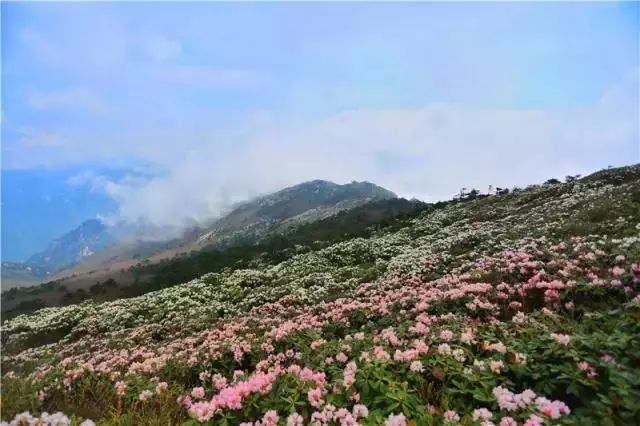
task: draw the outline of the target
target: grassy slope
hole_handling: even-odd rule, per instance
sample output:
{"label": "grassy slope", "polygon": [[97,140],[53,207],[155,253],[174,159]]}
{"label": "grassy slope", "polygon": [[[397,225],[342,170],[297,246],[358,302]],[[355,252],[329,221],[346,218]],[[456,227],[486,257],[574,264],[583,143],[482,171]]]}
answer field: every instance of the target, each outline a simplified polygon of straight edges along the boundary
{"label": "grassy slope", "polygon": [[[228,270],[137,298],[100,305],[86,304],[42,311],[31,317],[20,317],[3,326],[4,369],[17,372],[3,387],[4,411],[9,417],[20,410],[60,409],[113,424],[152,424],[185,422],[190,412],[175,403],[175,397],[203,384],[209,398],[217,392],[201,373],[219,373],[230,379],[232,370],[241,369],[248,375],[266,366],[300,364],[327,375],[324,399],[339,407],[352,408],[351,394],[356,391],[370,412],[364,424],[377,424],[391,414],[402,412],[418,424],[441,424],[444,410],[457,410],[464,424],[474,424],[473,409],[489,407],[497,418],[510,415],[522,422],[531,415],[548,416],[538,403],[514,411],[502,410],[493,391],[499,385],[518,393],[529,387],[539,395],[567,402],[573,413],[554,421],[563,424],[632,424],[640,422],[638,408],[640,359],[638,285],[632,265],[640,260],[640,169],[635,167],[602,172],[577,183],[533,187],[507,195],[427,209],[409,223],[405,219],[377,232],[295,254],[279,263],[261,261],[242,269]],[[216,423],[259,418],[270,408],[282,416],[294,409],[307,418],[313,412],[306,395],[313,385],[292,373],[278,376],[270,393],[250,395],[239,410],[223,410],[211,419]],[[144,403],[136,399],[140,391],[154,388],[153,376],[169,383],[169,390]],[[344,386],[345,363],[338,360],[340,352],[357,364],[356,384]],[[114,393],[115,372],[127,373],[127,392],[123,398]],[[34,382],[22,379],[37,365],[45,366]],[[142,351],[149,353],[149,372],[140,371]],[[417,340],[432,348],[407,355]],[[381,349],[393,359],[365,361]],[[567,347],[555,341],[552,333],[571,336]],[[422,371],[412,371],[404,357],[420,362]],[[328,341],[317,350],[309,350],[310,343],[319,339]],[[71,388],[57,388],[62,377],[70,377]],[[32,395],[46,387],[46,397],[40,403]],[[104,374],[90,371],[105,362],[109,364]],[[123,357],[119,367],[110,366],[116,353]],[[283,356],[277,361],[267,356],[272,349]],[[291,360],[286,350],[299,354],[300,361]],[[57,363],[61,356],[70,360],[64,367]]]}
{"label": "grassy slope", "polygon": [[80,285],[70,284],[68,280],[52,282],[36,287],[8,291],[2,295],[4,310],[2,314],[3,319],[9,319],[21,314],[27,314],[46,306],[64,306],[90,299],[100,302],[142,295],[152,291],[170,287],[196,278],[206,273],[222,271],[226,268],[237,268],[255,264],[269,265],[281,262],[300,252],[325,246],[352,238],[368,236],[376,229],[401,226],[404,221],[428,207],[424,203],[397,199],[375,201],[340,212],[327,218],[294,227],[288,232],[270,233],[257,240],[241,241],[228,247],[216,249],[206,249],[187,255],[164,260],[154,264],[140,264],[129,269],[110,274],[105,278],[87,283],[83,281]]}

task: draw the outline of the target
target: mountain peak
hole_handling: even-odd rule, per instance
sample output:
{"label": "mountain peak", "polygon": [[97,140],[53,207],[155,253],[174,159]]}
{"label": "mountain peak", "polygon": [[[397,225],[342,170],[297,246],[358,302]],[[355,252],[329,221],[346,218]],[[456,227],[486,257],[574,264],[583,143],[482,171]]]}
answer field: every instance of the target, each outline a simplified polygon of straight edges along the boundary
{"label": "mountain peak", "polygon": [[114,237],[109,234],[108,230],[108,226],[98,219],[86,219],[76,228],[50,243],[45,250],[30,257],[26,263],[44,267],[53,272],[73,265],[85,258],[102,249],[111,245],[115,242]]}
{"label": "mountain peak", "polygon": [[298,215],[308,210],[326,206],[331,206],[349,200],[364,200],[398,198],[396,194],[390,191],[369,182],[353,182],[345,184],[337,184],[330,181],[317,179],[298,184],[244,203],[235,211],[255,210],[256,216],[277,220],[281,220]]}
{"label": "mountain peak", "polygon": [[[396,194],[372,183],[353,181],[344,185],[325,180],[315,178],[239,204],[224,216],[213,222],[202,231],[196,228],[195,234],[186,232],[175,240],[177,245],[187,244],[194,239],[199,242],[197,249],[210,244],[227,244],[231,241],[255,238],[264,233],[327,217],[342,210],[355,207],[369,201],[397,198]],[[79,226],[53,241],[42,251],[30,257],[26,264],[43,268],[51,272],[56,272],[86,261],[122,241],[127,241],[139,248],[145,239],[140,236],[150,229],[153,233],[154,225],[146,223],[122,223],[110,226],[98,219],[92,218],[84,221]],[[111,253],[112,258],[119,259],[127,254],[116,255]]]}
{"label": "mountain peak", "polygon": [[384,188],[367,181],[354,181],[344,184],[338,184],[331,181],[319,179],[315,179],[291,186],[264,197],[271,197],[278,194],[285,193],[305,191],[331,191],[340,193],[346,196],[366,196],[376,198],[397,198],[396,194]]}

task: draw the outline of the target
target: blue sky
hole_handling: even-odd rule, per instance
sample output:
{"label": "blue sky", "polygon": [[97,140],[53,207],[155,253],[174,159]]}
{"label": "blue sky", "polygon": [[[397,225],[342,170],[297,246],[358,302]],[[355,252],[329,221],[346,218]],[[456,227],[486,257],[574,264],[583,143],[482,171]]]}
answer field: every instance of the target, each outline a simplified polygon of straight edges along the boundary
{"label": "blue sky", "polygon": [[[3,170],[2,252],[6,255],[2,260],[24,260],[36,252],[45,248],[51,240],[68,231],[71,227],[76,226],[88,218],[95,217],[98,213],[106,214],[117,210],[117,203],[112,198],[100,191],[92,191],[85,186],[75,186],[68,181],[82,170],[76,169],[53,169],[49,170]],[[102,169],[101,174],[117,177],[112,171]]]}
{"label": "blue sky", "polygon": [[[18,259],[80,222],[79,215],[111,215],[177,225],[189,219],[213,216],[233,201],[309,179],[370,180],[403,194],[429,200],[447,198],[462,186],[517,185],[639,161],[638,138],[639,3],[273,3],[4,3],[2,7],[2,86],[3,258]],[[60,223],[47,231],[35,226],[38,214],[27,214],[30,202],[16,201],[9,174],[46,176],[53,192],[68,191],[64,198],[77,200],[60,207]],[[30,190],[28,178],[21,185],[36,207],[48,189]]]}

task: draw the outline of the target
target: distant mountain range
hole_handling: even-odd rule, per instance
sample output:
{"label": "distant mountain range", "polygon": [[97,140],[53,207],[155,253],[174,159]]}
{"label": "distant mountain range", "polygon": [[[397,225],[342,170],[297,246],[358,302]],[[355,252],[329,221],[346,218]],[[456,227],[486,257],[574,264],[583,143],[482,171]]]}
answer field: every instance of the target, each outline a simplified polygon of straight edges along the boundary
{"label": "distant mountain range", "polygon": [[342,185],[322,180],[314,180],[297,185],[235,205],[224,215],[183,231],[178,238],[150,239],[154,232],[153,225],[141,222],[137,223],[123,222],[113,225],[108,225],[97,219],[86,220],[79,226],[49,244],[46,249],[29,257],[26,262],[3,262],[2,267],[3,290],[18,286],[31,285],[48,280],[103,270],[129,267],[140,262],[157,262],[177,255],[214,247],[218,248],[253,241],[268,234],[287,232],[299,225],[319,220],[370,201],[398,198],[395,193],[368,182],[353,182]]}
{"label": "distant mountain range", "polygon": [[109,227],[98,219],[90,219],[85,221],[78,227],[59,238],[51,242],[45,250],[39,253],[32,255],[25,263],[39,266],[50,272],[54,272],[61,269],[74,265],[80,262],[85,258],[89,257],[113,245],[116,241],[115,235],[109,231]]}

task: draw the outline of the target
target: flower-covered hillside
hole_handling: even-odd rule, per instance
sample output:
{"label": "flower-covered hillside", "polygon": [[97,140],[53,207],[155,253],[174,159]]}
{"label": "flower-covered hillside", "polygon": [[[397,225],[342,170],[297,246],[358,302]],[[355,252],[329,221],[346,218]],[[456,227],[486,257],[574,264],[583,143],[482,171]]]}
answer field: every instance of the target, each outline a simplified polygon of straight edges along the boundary
{"label": "flower-covered hillside", "polygon": [[157,424],[334,425],[450,425],[640,424],[640,166],[605,171],[572,183],[533,186],[523,190],[427,209],[404,227],[302,253],[276,265],[214,273],[188,283],[135,298],[100,304],[85,303],[61,308],[50,308],[3,323],[2,417],[9,421],[33,421],[44,412],[63,412],[74,425],[88,418],[99,424]]}

